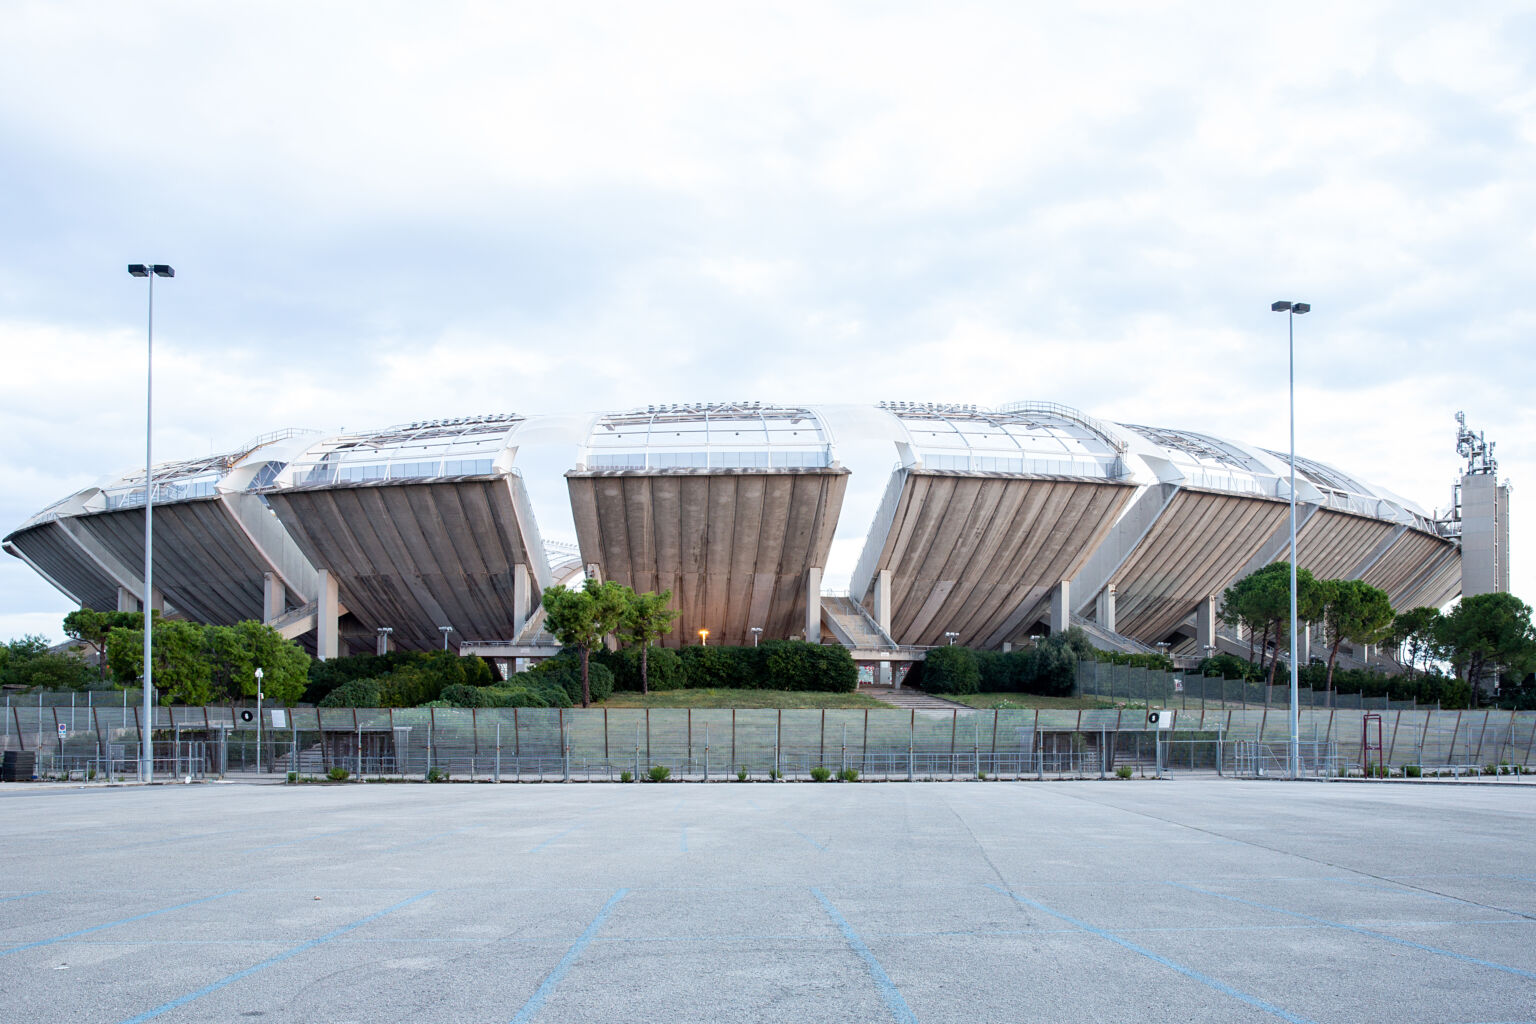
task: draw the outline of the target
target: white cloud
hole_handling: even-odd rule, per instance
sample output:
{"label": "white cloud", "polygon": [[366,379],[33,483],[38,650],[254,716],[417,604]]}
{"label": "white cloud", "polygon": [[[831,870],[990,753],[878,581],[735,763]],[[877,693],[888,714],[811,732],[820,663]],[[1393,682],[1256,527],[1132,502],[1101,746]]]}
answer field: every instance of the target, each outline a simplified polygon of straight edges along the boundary
{"label": "white cloud", "polygon": [[[1266,310],[1273,297],[1310,298],[1316,311],[1298,324],[1298,448],[1428,505],[1442,504],[1456,463],[1448,438],[1457,407],[1500,442],[1509,474],[1524,477],[1524,385],[1536,370],[1529,274],[1536,251],[1536,82],[1519,5],[1323,5],[1262,9],[1212,3],[910,6],[793,3],[753,9],[714,4],[195,5],[19,4],[0,38],[0,211],[9,237],[0,258],[0,437],[10,525],[73,488],[142,459],[142,294],[121,265],[150,253],[179,265],[157,322],[157,452],[196,456],[278,426],[357,427],[467,411],[584,409],[722,397],[812,401],[1055,399],[1108,418],[1186,426],[1278,448],[1285,444],[1283,321]],[[25,612],[43,598],[15,572],[0,569],[0,611]],[[1520,538],[1531,533],[1516,497],[1516,590],[1536,577]]]}

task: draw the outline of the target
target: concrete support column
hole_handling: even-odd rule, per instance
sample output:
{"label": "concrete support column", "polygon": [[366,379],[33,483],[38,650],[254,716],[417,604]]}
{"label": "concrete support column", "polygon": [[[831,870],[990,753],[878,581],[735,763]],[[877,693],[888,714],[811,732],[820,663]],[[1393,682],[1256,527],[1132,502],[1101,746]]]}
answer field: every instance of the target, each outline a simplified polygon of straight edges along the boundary
{"label": "concrete support column", "polygon": [[530,615],[530,578],[525,564],[513,564],[514,614],[511,639],[516,639],[521,635]]}
{"label": "concrete support column", "polygon": [[1207,649],[1216,644],[1216,597],[1208,596],[1199,603],[1196,609],[1196,622],[1197,642],[1201,649],[1200,654],[1202,658],[1206,656]]}
{"label": "concrete support column", "polygon": [[140,606],[138,598],[126,588],[119,586],[117,590],[117,612],[131,612],[138,611]]}
{"label": "concrete support column", "polygon": [[376,654],[381,656],[386,654],[395,648],[392,635],[387,633],[378,633],[376,640]]}
{"label": "concrete support column", "polygon": [[335,576],[326,569],[318,569],[317,574],[317,607],[316,618],[317,640],[317,659],[322,660],[336,659],[339,652],[339,617],[340,613],[338,587]]}
{"label": "concrete support column", "polygon": [[150,611],[164,614],[164,606],[165,602],[163,592],[157,588],[152,588],[150,595]]}
{"label": "concrete support column", "polygon": [[1070,581],[1062,579],[1052,593],[1050,607],[1050,628],[1052,633],[1064,632],[1070,625],[1070,611],[1071,607],[1070,588]]}
{"label": "concrete support column", "polygon": [[1111,632],[1116,632],[1116,585],[1109,582],[1100,592],[1096,600],[1096,621],[1103,628]]}
{"label": "concrete support column", "polygon": [[806,594],[807,598],[806,621],[806,642],[819,644],[822,636],[821,611],[821,597],[820,593],[823,569],[819,567],[810,567],[807,572]]}
{"label": "concrete support column", "polygon": [[874,600],[874,617],[881,630],[889,637],[891,630],[891,589],[892,575],[889,569],[878,571],[875,579]]}
{"label": "concrete support column", "polygon": [[274,572],[265,572],[263,579],[263,622],[270,622],[283,614],[286,606],[286,588],[281,579]]}

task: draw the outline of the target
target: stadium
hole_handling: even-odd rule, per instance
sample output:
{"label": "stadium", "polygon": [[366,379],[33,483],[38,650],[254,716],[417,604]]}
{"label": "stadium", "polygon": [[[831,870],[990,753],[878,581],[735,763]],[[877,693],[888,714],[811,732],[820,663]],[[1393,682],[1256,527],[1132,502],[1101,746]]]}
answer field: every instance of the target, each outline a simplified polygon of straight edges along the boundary
{"label": "stadium", "polygon": [[[539,607],[543,588],[592,576],[646,591],[670,590],[681,617],[665,643],[743,644],[788,636],[845,645],[878,681],[899,682],[902,666],[939,643],[1001,649],[1077,624],[1101,647],[1193,655],[1219,648],[1245,652],[1248,644],[1219,625],[1218,602],[1227,585],[1289,551],[1289,468],[1286,454],[1186,430],[1101,421],[1057,403],[1021,402],[999,407],[900,402],[812,407],[747,402],[656,406],[595,414],[465,416],[334,435],[290,428],[261,436],[221,456],[159,464],[154,470],[154,606],[207,624],[261,619],[323,658],[376,649],[457,649],[510,662],[554,653]],[[1386,591],[1396,609],[1443,605],[1465,592],[1507,588],[1507,493],[1490,474],[1470,470],[1451,512],[1440,516],[1322,461],[1297,457],[1298,563],[1320,577],[1362,579]],[[80,606],[136,610],[143,592],[145,472],[113,475],[42,510],[4,538],[3,546]],[[1463,562],[1463,512],[1481,501],[1503,526],[1505,540]],[[1464,580],[1474,561],[1488,582]]]}

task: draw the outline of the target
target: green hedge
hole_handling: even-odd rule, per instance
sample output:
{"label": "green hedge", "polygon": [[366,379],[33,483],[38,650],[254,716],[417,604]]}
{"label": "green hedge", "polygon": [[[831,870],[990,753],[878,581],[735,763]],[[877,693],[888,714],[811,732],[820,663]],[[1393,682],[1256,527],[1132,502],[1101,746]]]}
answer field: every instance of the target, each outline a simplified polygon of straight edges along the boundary
{"label": "green hedge", "polygon": [[922,663],[921,682],[922,688],[930,693],[949,694],[968,694],[978,692],[981,676],[976,652],[966,647],[953,645],[938,647],[928,651]]}
{"label": "green hedge", "polygon": [[[686,682],[682,658],[676,650],[653,646],[649,649],[647,671],[650,691],[663,691],[683,688]],[[594,652],[594,660],[599,660],[614,674],[615,690],[641,691],[640,652],[639,647],[629,647],[616,652]]]}
{"label": "green hedge", "polygon": [[[495,675],[487,662],[477,657],[464,658],[451,651],[394,651],[383,655],[369,654],[311,662],[304,702],[321,704],[330,692],[348,681],[398,676],[395,682],[396,702],[385,706],[416,706],[436,699],[445,687],[456,685],[488,686],[495,681]],[[391,696],[386,686],[383,696],[387,700]]]}
{"label": "green hedge", "polygon": [[[565,650],[555,657],[546,660],[513,679],[536,690],[542,690],[551,685],[561,688],[573,704],[579,704],[582,697],[581,668],[579,654],[573,650]],[[599,659],[589,657],[588,672],[588,687],[591,700],[596,703],[607,699],[613,692],[615,685],[614,673]]]}
{"label": "green hedge", "polygon": [[907,677],[907,683],[934,693],[1016,692],[1053,696],[1069,696],[1074,690],[1077,662],[1089,659],[1092,648],[1083,632],[1075,628],[1041,638],[1028,647],[1008,652],[976,651],[960,646],[933,647]]}

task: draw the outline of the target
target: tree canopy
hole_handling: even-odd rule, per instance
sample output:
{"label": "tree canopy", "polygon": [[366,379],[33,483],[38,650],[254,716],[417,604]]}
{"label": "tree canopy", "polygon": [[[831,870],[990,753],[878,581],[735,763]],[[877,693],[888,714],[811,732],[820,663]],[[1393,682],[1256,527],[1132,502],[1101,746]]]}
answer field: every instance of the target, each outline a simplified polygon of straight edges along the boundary
{"label": "tree canopy", "polygon": [[1435,638],[1441,654],[1476,689],[1490,672],[1508,672],[1523,675],[1536,667],[1536,630],[1532,630],[1532,608],[1510,593],[1488,593],[1463,598],[1451,612],[1441,617],[1435,631]]}
{"label": "tree canopy", "polygon": [[580,590],[572,590],[562,585],[548,588],[542,593],[546,627],[563,646],[573,647],[579,651],[581,670],[581,707],[589,707],[591,702],[589,671],[590,652],[619,627],[634,596],[633,591],[619,584],[588,579]]}
{"label": "tree canopy", "polygon": [[642,693],[649,694],[649,647],[670,631],[680,613],[670,607],[672,592],[667,590],[659,593],[635,593],[630,591],[625,610],[621,618],[618,635],[622,643],[638,645],[640,650],[640,676]]}
{"label": "tree canopy", "polygon": [[1329,645],[1327,688],[1331,689],[1334,667],[1340,645],[1347,640],[1356,644],[1379,643],[1389,637],[1394,618],[1388,595],[1385,591],[1359,580],[1319,580],[1322,598],[1321,615]]}

